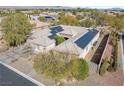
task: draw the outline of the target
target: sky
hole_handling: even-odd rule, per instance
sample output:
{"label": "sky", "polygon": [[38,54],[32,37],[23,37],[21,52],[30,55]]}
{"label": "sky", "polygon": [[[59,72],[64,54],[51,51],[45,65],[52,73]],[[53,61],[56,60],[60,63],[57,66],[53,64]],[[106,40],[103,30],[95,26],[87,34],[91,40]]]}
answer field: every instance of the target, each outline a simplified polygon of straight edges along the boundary
{"label": "sky", "polygon": [[96,8],[109,8],[113,7],[124,8],[124,0],[0,0],[0,6],[62,6],[77,7],[89,7],[93,8],[91,7]]}

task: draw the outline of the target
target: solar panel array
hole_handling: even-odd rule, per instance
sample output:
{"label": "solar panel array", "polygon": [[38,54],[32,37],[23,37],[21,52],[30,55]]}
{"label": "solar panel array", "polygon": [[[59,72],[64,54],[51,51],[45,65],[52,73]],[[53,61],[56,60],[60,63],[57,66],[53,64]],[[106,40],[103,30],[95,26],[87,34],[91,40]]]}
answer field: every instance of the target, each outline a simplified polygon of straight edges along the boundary
{"label": "solar panel array", "polygon": [[91,30],[90,30],[85,34],[73,43],[76,43],[77,45],[78,46],[83,49],[88,45],[91,40],[95,37],[98,32],[97,30],[93,29]]}
{"label": "solar panel array", "polygon": [[63,31],[63,28],[61,26],[58,26],[50,28],[52,34],[55,35],[56,35],[56,33]]}

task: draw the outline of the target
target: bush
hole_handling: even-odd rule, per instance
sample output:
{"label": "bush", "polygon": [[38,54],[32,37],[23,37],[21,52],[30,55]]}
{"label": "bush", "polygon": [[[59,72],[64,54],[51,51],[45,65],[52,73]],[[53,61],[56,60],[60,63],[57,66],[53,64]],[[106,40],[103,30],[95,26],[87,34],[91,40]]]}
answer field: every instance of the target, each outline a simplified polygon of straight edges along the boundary
{"label": "bush", "polygon": [[22,13],[12,13],[7,16],[6,17],[6,18],[1,21],[3,22],[1,22],[4,35],[3,37],[7,42],[9,46],[17,46],[22,44],[26,42],[27,37],[32,29],[32,26],[29,21],[27,16]]}
{"label": "bush", "polygon": [[83,80],[87,77],[89,73],[89,69],[88,65],[86,61],[82,59],[73,59],[75,60],[71,60],[70,65],[71,63],[71,71],[70,71],[72,75],[73,76],[77,79],[79,80]]}
{"label": "bush", "polygon": [[106,58],[104,61],[103,59],[102,65],[101,63],[99,74],[102,76],[105,74],[108,68],[109,64]]}
{"label": "bush", "polygon": [[72,59],[68,61],[67,63],[68,59],[67,55],[63,54],[53,51],[50,52],[46,54],[38,54],[34,59],[34,68],[38,74],[42,74],[49,78],[51,78],[55,80],[60,81],[60,80],[65,78],[66,80],[68,77],[72,77],[73,79],[73,77],[79,80],[83,80],[87,77],[89,73],[89,69],[88,65],[86,61],[82,59],[73,58],[73,61]]}
{"label": "bush", "polygon": [[44,74],[46,77],[51,78],[55,80],[58,80],[66,77],[67,73],[67,68],[65,62],[66,59],[67,61],[66,56],[66,55],[58,53],[58,52],[51,51],[50,53],[44,54],[40,54],[35,57],[34,62],[34,68],[38,74]]}
{"label": "bush", "polygon": [[65,25],[78,26],[79,24],[79,23],[78,19],[72,16],[67,16],[63,15],[59,17],[59,22],[57,23],[64,25]]}
{"label": "bush", "polygon": [[112,54],[112,59],[111,57],[112,61],[110,65],[109,70],[110,71],[116,71],[118,67],[117,61],[118,59],[118,41],[120,37],[118,33],[119,32],[111,32],[111,38],[113,49],[114,50]]}
{"label": "bush", "polygon": [[109,64],[110,64],[108,68],[109,73],[110,72],[113,72],[114,71],[113,68],[113,58],[111,58]]}
{"label": "bush", "polygon": [[94,20],[86,19],[82,21],[81,20],[80,25],[83,27],[91,27],[96,26],[96,24]]}
{"label": "bush", "polygon": [[65,41],[64,37],[56,35],[54,38],[56,41],[56,43],[57,45]]}
{"label": "bush", "polygon": [[45,22],[45,17],[40,16],[38,19],[42,22]]}
{"label": "bush", "polygon": [[118,42],[114,48],[114,57],[113,58],[114,62],[113,63],[113,67],[114,71],[116,71],[118,67],[117,60],[118,60],[117,56],[118,58]]}

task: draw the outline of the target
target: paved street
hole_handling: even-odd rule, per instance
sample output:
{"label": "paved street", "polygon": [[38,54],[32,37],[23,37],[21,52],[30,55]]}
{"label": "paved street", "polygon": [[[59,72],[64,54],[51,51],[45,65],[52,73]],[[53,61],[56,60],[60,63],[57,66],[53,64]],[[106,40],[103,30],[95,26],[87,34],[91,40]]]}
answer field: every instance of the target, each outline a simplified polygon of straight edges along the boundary
{"label": "paved street", "polygon": [[37,74],[34,69],[33,66],[33,64],[32,59],[34,55],[32,56],[33,55],[28,56],[24,54],[22,54],[22,50],[24,49],[22,49],[19,47],[15,49],[10,49],[5,52],[1,53],[0,54],[0,60],[2,61],[6,64],[20,71],[33,79],[35,79],[38,83],[39,81],[40,85],[44,86],[45,85],[55,85],[55,82],[52,80],[45,78],[47,77],[37,75]]}
{"label": "paved street", "polygon": [[37,85],[33,83],[25,78],[21,76],[15,72],[6,67],[1,64],[0,65],[0,85],[5,86],[35,86]]}

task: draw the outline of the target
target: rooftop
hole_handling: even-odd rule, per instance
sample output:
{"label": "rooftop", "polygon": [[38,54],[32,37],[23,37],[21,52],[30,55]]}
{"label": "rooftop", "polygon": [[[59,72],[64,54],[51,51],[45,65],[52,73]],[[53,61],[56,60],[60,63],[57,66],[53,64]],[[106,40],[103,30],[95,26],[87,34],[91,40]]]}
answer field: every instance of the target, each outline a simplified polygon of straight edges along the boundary
{"label": "rooftop", "polygon": [[49,35],[50,30],[47,28],[43,29],[35,29],[35,31],[33,31],[31,36],[29,37],[27,41],[28,43],[32,43],[38,45],[44,46],[45,47],[51,44],[55,43],[56,42],[48,37]]}
{"label": "rooftop", "polygon": [[[76,54],[76,55],[79,55],[83,50],[79,46],[76,45],[76,43],[73,42],[82,36],[81,36],[88,32],[88,29],[83,27],[67,26],[68,27],[64,26],[66,28],[69,30],[70,27],[71,29],[74,28],[73,30],[76,32],[77,31],[77,35],[65,41],[59,45],[55,47],[54,50],[56,50],[56,51],[64,52],[64,53],[69,53],[69,54]],[[71,28],[71,27],[73,27]],[[75,29],[75,30],[74,30]],[[77,29],[77,30],[76,30]]]}
{"label": "rooftop", "polygon": [[93,29],[91,30],[85,34],[73,43],[76,43],[77,45],[78,46],[84,49],[88,44],[95,36],[98,32],[97,30]]}
{"label": "rooftop", "polygon": [[[80,28],[76,27],[75,29],[79,29],[77,30],[75,30],[76,33],[76,31],[78,32],[77,35],[67,40],[54,48],[54,50],[66,53],[78,55],[82,53],[80,52],[83,52],[83,48],[85,48],[92,39],[98,32],[97,30],[90,30],[86,28],[82,27],[78,27]],[[78,31],[79,30],[79,33]]]}

